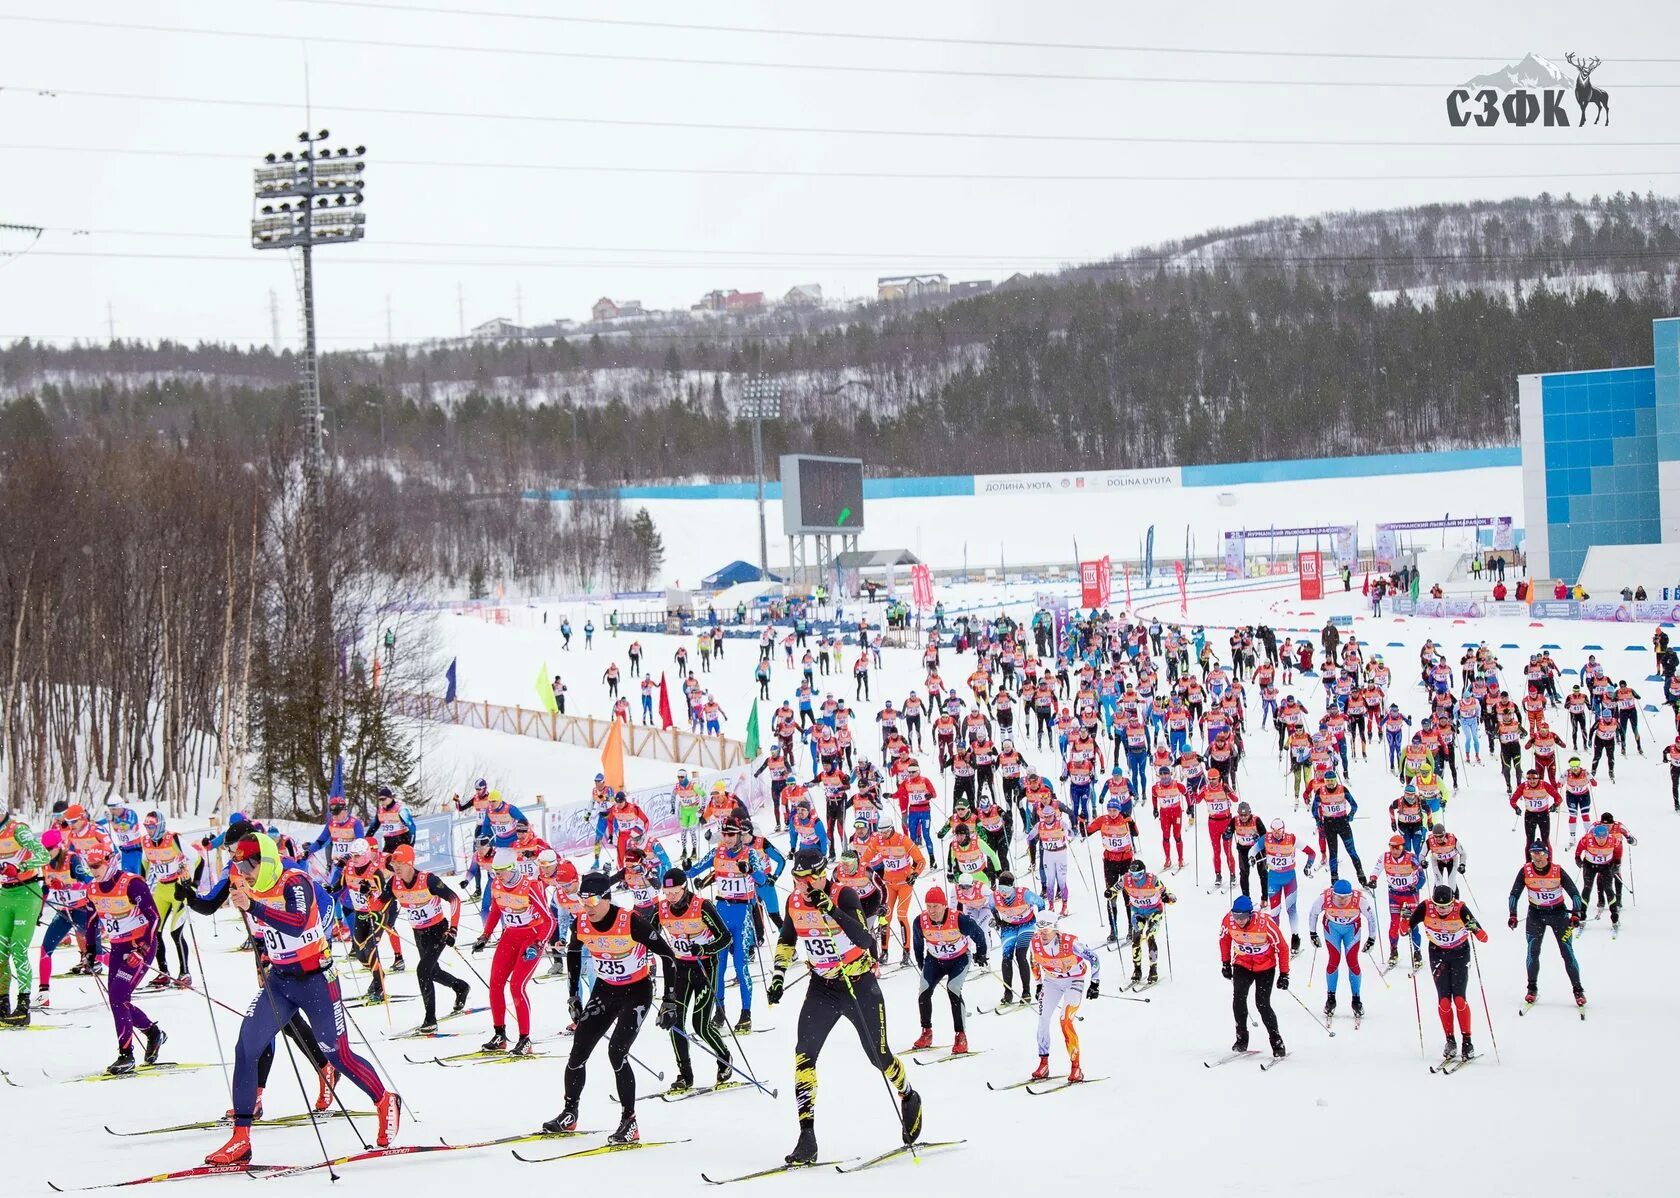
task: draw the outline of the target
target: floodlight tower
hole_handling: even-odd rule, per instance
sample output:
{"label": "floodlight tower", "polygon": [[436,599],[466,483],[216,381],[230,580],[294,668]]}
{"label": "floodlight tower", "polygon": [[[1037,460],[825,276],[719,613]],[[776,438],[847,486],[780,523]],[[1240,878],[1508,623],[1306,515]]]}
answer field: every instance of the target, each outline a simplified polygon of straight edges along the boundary
{"label": "floodlight tower", "polygon": [[764,501],[764,478],[762,424],[765,419],[779,419],[781,415],[782,389],[780,381],[767,375],[759,374],[750,377],[744,387],[738,410],[741,416],[752,420],[755,474],[757,485],[757,500],[760,541],[760,564],[762,577],[768,579],[767,528]]}

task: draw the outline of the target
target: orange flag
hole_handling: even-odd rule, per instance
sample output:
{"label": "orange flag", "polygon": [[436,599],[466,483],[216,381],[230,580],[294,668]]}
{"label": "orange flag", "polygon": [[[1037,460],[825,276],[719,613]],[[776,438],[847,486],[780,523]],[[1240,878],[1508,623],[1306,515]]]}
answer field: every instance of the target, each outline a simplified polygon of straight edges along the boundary
{"label": "orange flag", "polygon": [[621,721],[613,720],[601,754],[602,770],[606,783],[615,789],[624,789],[624,750],[622,736],[623,725]]}

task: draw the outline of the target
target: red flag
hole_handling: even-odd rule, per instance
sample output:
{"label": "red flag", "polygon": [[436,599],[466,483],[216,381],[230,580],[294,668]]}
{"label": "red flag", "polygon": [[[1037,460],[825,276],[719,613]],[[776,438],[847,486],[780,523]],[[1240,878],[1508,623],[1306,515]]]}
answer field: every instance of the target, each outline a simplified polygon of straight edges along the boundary
{"label": "red flag", "polygon": [[1180,597],[1180,617],[1188,615],[1188,603],[1185,565],[1183,561],[1178,561],[1173,564]]}
{"label": "red flag", "polygon": [[1111,601],[1112,573],[1111,556],[1106,554],[1099,561],[1099,581],[1101,605],[1107,607]]}
{"label": "red flag", "polygon": [[1362,587],[1362,595],[1368,597],[1370,592],[1370,576],[1368,570],[1364,576]]}
{"label": "red flag", "polygon": [[659,694],[658,709],[662,728],[668,730],[673,727],[673,720],[665,675],[662,672],[659,684]]}
{"label": "red flag", "polygon": [[934,604],[933,587],[930,568],[924,564],[918,564],[911,567],[912,600],[915,607],[919,609],[931,608]]}
{"label": "red flag", "polygon": [[1129,612],[1133,607],[1129,571],[1129,562],[1123,565],[1126,602],[1126,608]]}

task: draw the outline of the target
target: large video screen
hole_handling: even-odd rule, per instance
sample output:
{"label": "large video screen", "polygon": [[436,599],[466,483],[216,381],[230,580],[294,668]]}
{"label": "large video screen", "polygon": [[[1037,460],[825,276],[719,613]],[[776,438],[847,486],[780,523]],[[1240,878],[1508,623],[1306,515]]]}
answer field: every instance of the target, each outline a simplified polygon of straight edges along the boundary
{"label": "large video screen", "polygon": [[803,457],[791,455],[783,458],[784,520],[785,532],[857,532],[863,528],[863,473],[861,460]]}

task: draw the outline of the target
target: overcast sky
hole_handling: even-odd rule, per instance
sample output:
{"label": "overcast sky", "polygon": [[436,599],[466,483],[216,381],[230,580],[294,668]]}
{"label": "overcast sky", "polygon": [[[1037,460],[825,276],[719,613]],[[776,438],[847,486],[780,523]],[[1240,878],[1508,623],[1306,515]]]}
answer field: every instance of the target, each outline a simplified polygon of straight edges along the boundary
{"label": "overcast sky", "polygon": [[[598,295],[685,309],[711,287],[784,293],[792,284],[818,281],[831,296],[872,294],[876,275],[917,270],[993,279],[1268,216],[1521,194],[1680,188],[1680,140],[1671,118],[1680,95],[1680,14],[1673,5],[1586,6],[1551,2],[1409,5],[1378,13],[1343,3],[1128,5],[1108,3],[585,4],[551,0],[249,0],[243,3],[0,0],[0,222],[46,226],[39,240],[0,229],[0,337],[105,339],[111,320],[118,336],[268,343],[271,289],[279,298],[283,344],[296,342],[294,289],[288,254],[249,249],[251,167],[308,126],[369,149],[366,241],[321,252],[319,308],[325,348],[371,344],[396,339],[448,336],[488,318],[582,318]],[[1450,87],[1535,52],[1561,64],[1568,49],[1604,59],[1593,81],[1612,94],[1613,127],[1452,130],[1444,106]],[[1226,176],[1195,183],[1138,176]]]}

